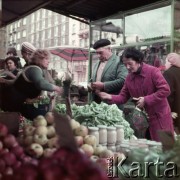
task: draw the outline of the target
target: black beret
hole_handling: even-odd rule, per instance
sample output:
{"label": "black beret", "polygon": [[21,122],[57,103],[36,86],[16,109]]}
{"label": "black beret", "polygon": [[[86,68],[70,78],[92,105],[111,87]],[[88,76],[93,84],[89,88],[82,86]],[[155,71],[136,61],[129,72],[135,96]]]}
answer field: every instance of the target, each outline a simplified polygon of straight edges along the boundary
{"label": "black beret", "polygon": [[106,46],[111,44],[111,42],[107,39],[101,39],[97,41],[96,41],[93,46],[94,49],[98,49],[98,48]]}

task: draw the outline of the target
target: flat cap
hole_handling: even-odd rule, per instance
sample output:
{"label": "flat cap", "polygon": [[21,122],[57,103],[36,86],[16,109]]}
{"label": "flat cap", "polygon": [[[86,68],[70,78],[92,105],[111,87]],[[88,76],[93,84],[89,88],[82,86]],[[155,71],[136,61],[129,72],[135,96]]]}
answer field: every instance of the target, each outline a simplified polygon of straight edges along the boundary
{"label": "flat cap", "polygon": [[96,41],[93,46],[94,49],[96,49],[106,46],[110,45],[112,43],[107,39],[101,39],[97,41]]}
{"label": "flat cap", "polygon": [[33,53],[36,49],[31,43],[27,42],[23,42],[21,45],[21,50],[26,52],[29,53]]}

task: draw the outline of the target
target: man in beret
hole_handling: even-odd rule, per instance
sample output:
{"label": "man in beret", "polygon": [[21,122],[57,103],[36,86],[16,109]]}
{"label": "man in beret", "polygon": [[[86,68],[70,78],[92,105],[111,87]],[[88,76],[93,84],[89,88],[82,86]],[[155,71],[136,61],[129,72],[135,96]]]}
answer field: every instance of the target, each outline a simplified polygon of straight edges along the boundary
{"label": "man in beret", "polygon": [[98,103],[102,102],[101,101],[100,99],[96,94],[96,92],[101,91],[106,92],[112,94],[118,94],[123,86],[126,77],[128,73],[126,68],[120,60],[120,58],[113,53],[112,54],[111,46],[110,48],[111,42],[107,39],[101,39],[97,41],[96,41],[93,47],[95,49],[99,59],[95,65],[93,69],[92,76],[92,83],[90,84],[92,89],[92,100]]}

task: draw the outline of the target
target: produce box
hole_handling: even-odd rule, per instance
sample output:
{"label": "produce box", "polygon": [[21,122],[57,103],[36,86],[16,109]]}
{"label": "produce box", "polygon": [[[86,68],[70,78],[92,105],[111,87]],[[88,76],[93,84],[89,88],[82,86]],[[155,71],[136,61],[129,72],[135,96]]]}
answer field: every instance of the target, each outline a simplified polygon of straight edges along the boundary
{"label": "produce box", "polygon": [[9,133],[10,133],[16,136],[18,135],[19,127],[19,121],[20,117],[19,113],[15,112],[0,112],[0,123],[1,123],[7,126],[7,127],[9,131]]}

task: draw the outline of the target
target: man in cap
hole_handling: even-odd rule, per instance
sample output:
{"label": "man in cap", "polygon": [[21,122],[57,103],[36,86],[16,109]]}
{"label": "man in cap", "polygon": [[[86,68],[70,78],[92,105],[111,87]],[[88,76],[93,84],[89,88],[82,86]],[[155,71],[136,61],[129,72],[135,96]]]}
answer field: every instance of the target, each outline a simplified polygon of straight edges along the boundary
{"label": "man in cap", "polygon": [[26,64],[23,66],[25,67],[29,65],[30,63],[30,57],[32,54],[36,49],[31,43],[27,42],[23,42],[21,45],[21,54],[23,59],[25,60]]}
{"label": "man in cap", "polygon": [[111,94],[118,94],[123,86],[126,77],[128,73],[126,68],[120,60],[120,58],[113,53],[110,46],[111,42],[107,39],[101,39],[97,41],[96,41],[93,47],[95,49],[99,59],[95,65],[93,69],[92,78],[91,89],[92,87],[92,100],[98,103],[102,102],[101,101],[99,97],[96,94],[97,91],[102,91],[107,92]]}

